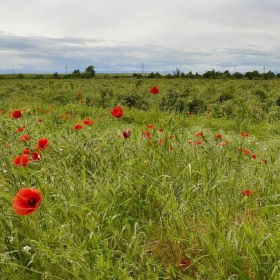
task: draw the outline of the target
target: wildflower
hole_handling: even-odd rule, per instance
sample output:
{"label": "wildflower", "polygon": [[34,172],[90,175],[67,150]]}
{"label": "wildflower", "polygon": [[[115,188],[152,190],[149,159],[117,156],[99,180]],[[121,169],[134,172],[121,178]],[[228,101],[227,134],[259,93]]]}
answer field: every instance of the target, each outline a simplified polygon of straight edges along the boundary
{"label": "wildflower", "polygon": [[243,154],[247,155],[251,152],[247,149],[244,149],[242,150]]}
{"label": "wildflower", "polygon": [[15,212],[19,215],[28,215],[32,213],[37,210],[40,205],[42,200],[42,196],[39,190],[26,188],[21,188],[16,195],[12,201]]}
{"label": "wildflower", "polygon": [[30,154],[30,150],[26,148],[26,149],[23,150],[23,154],[25,154],[29,155]]}
{"label": "wildflower", "polygon": [[263,159],[263,163],[266,164],[268,164],[268,159]]}
{"label": "wildflower", "polygon": [[196,133],[195,136],[196,138],[200,138],[198,137],[202,136],[203,133],[200,131]]}
{"label": "wildflower", "polygon": [[28,154],[24,154],[17,156],[14,160],[14,164],[17,166],[27,166],[29,162],[29,158]]}
{"label": "wildflower", "polygon": [[131,133],[130,129],[125,129],[123,132],[123,137],[126,139],[130,137]]}
{"label": "wildflower", "polygon": [[18,132],[22,132],[24,129],[24,127],[18,127],[17,130]]}
{"label": "wildflower", "polygon": [[165,143],[163,139],[161,139],[158,141],[159,145],[163,146]]}
{"label": "wildflower", "polygon": [[222,139],[222,135],[223,134],[219,133],[215,135],[215,138],[218,139]]}
{"label": "wildflower", "polygon": [[25,252],[29,252],[31,249],[31,247],[27,245],[26,245],[21,249]]}
{"label": "wildflower", "polygon": [[148,124],[147,127],[149,129],[153,129],[154,127],[154,125],[152,124]]}
{"label": "wildflower", "polygon": [[82,127],[80,124],[76,124],[74,127],[75,130],[79,130],[83,128]]}
{"label": "wildflower", "polygon": [[196,140],[195,144],[198,146],[202,144],[202,141],[200,140]]}
{"label": "wildflower", "polygon": [[181,266],[185,266],[183,267],[189,266],[189,260],[187,259],[183,259],[181,262]]}
{"label": "wildflower", "polygon": [[39,161],[40,160],[42,155],[40,154],[42,153],[37,153],[35,150],[32,154],[32,157],[33,161]]}
{"label": "wildflower", "polygon": [[249,134],[245,132],[241,132],[240,135],[243,137],[249,137]]}
{"label": "wildflower", "polygon": [[257,155],[255,154],[251,154],[251,159],[256,159],[257,157]]}
{"label": "wildflower", "polygon": [[230,141],[222,141],[218,144],[221,146],[225,146],[230,145]]}
{"label": "wildflower", "polygon": [[18,140],[22,142],[23,141],[29,141],[30,140],[30,136],[27,134],[23,134],[25,135],[21,135],[23,136]]}
{"label": "wildflower", "polygon": [[89,118],[85,118],[82,122],[84,123],[82,124],[88,125],[86,126],[91,125],[93,124],[93,120],[92,122]]}
{"label": "wildflower", "polygon": [[21,117],[22,115],[21,111],[19,110],[14,110],[12,114],[13,118],[17,119]]}
{"label": "wildflower", "polygon": [[148,131],[143,131],[142,134],[143,136],[149,139],[151,138],[151,133]]}
{"label": "wildflower", "polygon": [[154,94],[158,94],[159,92],[159,88],[156,86],[152,86],[150,89],[150,93]]}
{"label": "wildflower", "polygon": [[194,142],[190,139],[188,141],[189,146],[190,145]]}
{"label": "wildflower", "polygon": [[250,196],[254,193],[248,189],[246,189],[242,191],[242,194],[245,196]]}
{"label": "wildflower", "polygon": [[117,106],[111,110],[111,115],[117,118],[121,118],[123,115],[123,110],[121,106]]}
{"label": "wildflower", "polygon": [[159,130],[158,131],[163,133],[164,131],[165,130],[161,127],[157,129]]}
{"label": "wildflower", "polygon": [[48,138],[41,138],[43,139],[39,139],[38,141],[36,150],[42,150],[46,149],[47,146],[48,148],[49,144]]}

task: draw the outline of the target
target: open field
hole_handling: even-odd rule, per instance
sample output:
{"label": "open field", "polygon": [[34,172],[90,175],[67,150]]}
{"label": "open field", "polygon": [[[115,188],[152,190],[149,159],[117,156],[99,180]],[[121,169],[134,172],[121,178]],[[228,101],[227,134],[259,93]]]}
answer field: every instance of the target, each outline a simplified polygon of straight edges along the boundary
{"label": "open field", "polygon": [[[88,80],[58,80],[46,79],[0,80],[0,129],[1,133],[0,204],[0,274],[3,279],[247,279],[280,279],[279,257],[280,247],[279,159],[280,137],[280,80],[231,80],[145,79],[108,77]],[[38,190],[38,197],[21,202],[21,210],[15,204],[17,192],[23,188]],[[117,119],[110,112],[117,104],[123,108],[123,115]],[[151,86],[157,86],[160,91],[157,95],[149,93]],[[128,128],[132,134],[122,134]],[[30,211],[29,215],[23,215],[24,211]]]}

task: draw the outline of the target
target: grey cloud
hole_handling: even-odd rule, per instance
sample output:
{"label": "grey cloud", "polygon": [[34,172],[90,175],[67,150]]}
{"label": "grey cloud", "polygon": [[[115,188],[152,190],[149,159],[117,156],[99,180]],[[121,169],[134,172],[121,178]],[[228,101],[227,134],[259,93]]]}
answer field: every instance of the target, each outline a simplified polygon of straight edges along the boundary
{"label": "grey cloud", "polygon": [[[277,71],[280,64],[280,48],[278,47],[264,49],[262,46],[254,45],[249,45],[238,48],[228,47],[190,46],[172,46],[158,43],[128,42],[122,41],[91,38],[69,37],[52,38],[43,36],[17,36],[0,32],[0,68],[2,72],[6,69],[10,69],[27,70],[35,72],[65,72],[66,64],[68,68],[68,73],[76,69],[84,70],[89,65],[94,65],[97,71],[107,72],[120,71],[140,72],[143,63],[146,71],[172,71],[177,68],[184,72],[193,71],[202,72],[213,69],[223,71],[236,66],[245,71],[250,70],[255,67],[259,70],[265,66],[268,70]],[[12,53],[8,60],[7,53]]]}

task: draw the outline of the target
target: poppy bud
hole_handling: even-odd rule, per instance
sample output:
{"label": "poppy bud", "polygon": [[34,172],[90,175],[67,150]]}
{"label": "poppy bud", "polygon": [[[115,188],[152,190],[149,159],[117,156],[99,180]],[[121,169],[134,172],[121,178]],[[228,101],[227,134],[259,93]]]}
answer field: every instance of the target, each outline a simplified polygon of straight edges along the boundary
{"label": "poppy bud", "polygon": [[131,133],[130,129],[125,129],[123,132],[123,137],[126,139],[130,137]]}

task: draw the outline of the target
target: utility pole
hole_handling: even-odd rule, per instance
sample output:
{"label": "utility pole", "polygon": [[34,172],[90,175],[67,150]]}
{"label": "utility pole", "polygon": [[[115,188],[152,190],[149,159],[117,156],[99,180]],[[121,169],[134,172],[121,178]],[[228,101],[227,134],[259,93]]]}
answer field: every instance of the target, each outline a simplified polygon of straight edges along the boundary
{"label": "utility pole", "polygon": [[66,66],[66,76],[67,74],[67,64]]}

